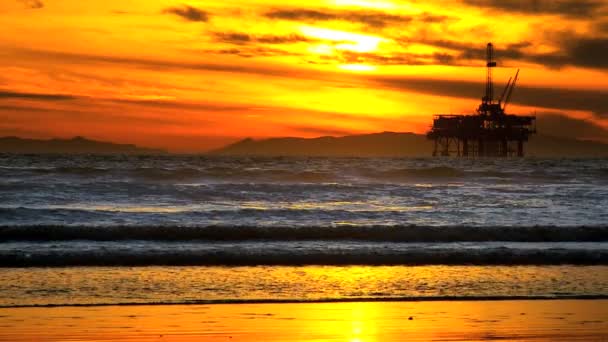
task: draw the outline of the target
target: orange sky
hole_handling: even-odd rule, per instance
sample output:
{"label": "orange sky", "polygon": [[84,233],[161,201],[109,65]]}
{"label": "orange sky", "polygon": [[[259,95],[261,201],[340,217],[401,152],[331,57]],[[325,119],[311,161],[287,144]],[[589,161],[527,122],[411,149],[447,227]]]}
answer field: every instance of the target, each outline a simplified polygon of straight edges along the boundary
{"label": "orange sky", "polygon": [[130,143],[182,152],[200,152],[245,137],[296,136],[310,137],[386,131],[426,132],[434,113],[462,113],[474,111],[483,92],[485,45],[489,40],[496,44],[499,67],[495,73],[499,91],[517,68],[523,69],[509,112],[523,114],[538,113],[540,132],[575,137],[608,141],[608,2],[601,0],[446,0],[428,1],[366,0],[227,0],[172,1],[164,0],[5,0],[0,3],[0,112],[0,134],[39,138],[83,136],[96,139]]}

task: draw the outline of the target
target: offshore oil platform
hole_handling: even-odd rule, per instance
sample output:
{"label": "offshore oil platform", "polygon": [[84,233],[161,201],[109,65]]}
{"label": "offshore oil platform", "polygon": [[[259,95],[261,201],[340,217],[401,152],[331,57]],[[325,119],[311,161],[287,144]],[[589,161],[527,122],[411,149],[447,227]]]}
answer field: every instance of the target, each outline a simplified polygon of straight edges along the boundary
{"label": "offshore oil platform", "polygon": [[519,77],[519,70],[508,82],[498,102],[494,100],[494,87],[492,75],[492,70],[498,65],[494,60],[494,46],[490,42],[487,46],[487,72],[485,94],[476,114],[466,115],[455,115],[439,114],[435,115],[432,128],[427,134],[427,138],[434,141],[434,147],[433,156],[486,157],[497,157],[524,156],[524,142],[528,141],[530,135],[536,133],[536,116],[522,116],[506,114],[506,110]]}

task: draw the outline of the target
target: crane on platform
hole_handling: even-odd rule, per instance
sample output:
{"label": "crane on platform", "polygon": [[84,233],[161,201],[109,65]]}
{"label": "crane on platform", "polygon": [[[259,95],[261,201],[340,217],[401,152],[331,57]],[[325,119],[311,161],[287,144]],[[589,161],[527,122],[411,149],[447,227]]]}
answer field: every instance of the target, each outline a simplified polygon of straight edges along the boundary
{"label": "crane on platform", "polygon": [[[502,107],[502,112],[506,114],[506,109],[509,102],[511,98],[511,96],[519,78],[519,76],[520,70],[518,69],[512,83],[511,84],[511,79],[505,88],[505,92],[503,92],[503,97],[500,98],[499,104],[503,102],[504,99],[504,103]],[[505,94],[506,92],[506,98],[504,98]]]}

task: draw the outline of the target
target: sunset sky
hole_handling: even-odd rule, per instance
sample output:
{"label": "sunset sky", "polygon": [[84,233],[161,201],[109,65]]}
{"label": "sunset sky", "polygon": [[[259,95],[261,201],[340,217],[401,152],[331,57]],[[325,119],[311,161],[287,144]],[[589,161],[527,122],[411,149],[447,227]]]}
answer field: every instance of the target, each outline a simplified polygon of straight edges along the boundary
{"label": "sunset sky", "polygon": [[0,136],[12,135],[36,138],[85,136],[90,138],[164,148],[178,152],[204,151],[246,137],[298,136],[306,137],[392,131],[425,133],[435,113],[472,113],[483,94],[485,46],[490,41],[496,45],[499,68],[495,69],[498,93],[519,67],[522,71],[509,113],[538,115],[540,133],[608,141],[608,0],[467,0],[413,1],[383,0],[226,0],[175,1],[153,0],[1,0],[0,5]]}

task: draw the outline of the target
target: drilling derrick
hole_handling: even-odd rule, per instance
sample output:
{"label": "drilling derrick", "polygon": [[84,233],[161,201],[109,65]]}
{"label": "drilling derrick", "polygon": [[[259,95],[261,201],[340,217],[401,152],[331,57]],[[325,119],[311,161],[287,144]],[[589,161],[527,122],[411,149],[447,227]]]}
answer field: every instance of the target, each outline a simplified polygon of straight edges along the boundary
{"label": "drilling derrick", "polygon": [[536,118],[532,116],[520,116],[506,114],[506,109],[518,80],[519,76],[519,71],[509,80],[498,102],[494,98],[493,69],[498,65],[494,60],[494,44],[488,43],[487,49],[485,94],[475,114],[452,115],[442,114],[435,115],[432,129],[428,132],[427,137],[434,141],[434,147],[433,156],[490,157],[524,156],[524,143],[528,141],[530,135],[536,133],[535,124]]}

